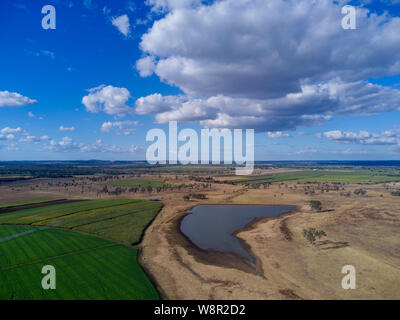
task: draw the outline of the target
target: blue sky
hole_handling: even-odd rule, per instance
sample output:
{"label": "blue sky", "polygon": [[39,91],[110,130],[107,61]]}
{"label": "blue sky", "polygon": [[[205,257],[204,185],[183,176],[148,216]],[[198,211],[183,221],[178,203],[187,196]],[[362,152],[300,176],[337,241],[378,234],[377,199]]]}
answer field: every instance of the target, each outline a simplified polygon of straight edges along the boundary
{"label": "blue sky", "polygon": [[[350,1],[357,8],[357,30],[342,30],[340,9],[348,2],[323,1],[315,7],[305,0],[293,1],[230,0],[210,1],[188,0],[106,1],[99,0],[41,1],[3,0],[0,5],[0,33],[2,48],[0,55],[0,160],[83,160],[87,159],[144,160],[147,145],[145,135],[152,128],[167,128],[168,120],[177,120],[180,128],[252,128],[256,129],[255,152],[256,160],[329,159],[400,159],[400,91],[400,66],[400,4],[395,1]],[[56,30],[44,30],[41,25],[43,6],[48,4],[56,7]]]}

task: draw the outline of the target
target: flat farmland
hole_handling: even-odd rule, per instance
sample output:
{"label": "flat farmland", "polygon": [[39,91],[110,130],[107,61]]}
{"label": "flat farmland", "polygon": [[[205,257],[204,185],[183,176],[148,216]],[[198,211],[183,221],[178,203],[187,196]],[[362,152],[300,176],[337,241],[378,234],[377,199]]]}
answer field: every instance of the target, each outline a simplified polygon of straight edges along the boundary
{"label": "flat farmland", "polygon": [[18,206],[28,205],[33,204],[39,204],[54,201],[60,200],[61,199],[44,198],[43,199],[25,200],[16,201],[12,202],[0,203],[0,209],[3,208]]}
{"label": "flat farmland", "polygon": [[400,170],[300,170],[302,171],[285,172],[273,174],[258,175],[253,177],[236,180],[237,183],[258,184],[289,181],[306,182],[329,182],[352,183],[379,183],[400,181]]}
{"label": "flat farmland", "polygon": [[127,179],[115,181],[106,184],[111,186],[126,187],[141,187],[145,188],[149,187],[156,188],[161,188],[165,187],[172,188],[180,186],[176,184],[167,184],[163,179],[159,179],[153,178],[155,179],[147,178],[134,178],[130,179]]}
{"label": "flat farmland", "polygon": [[[15,299],[130,299],[159,299],[159,295],[137,262],[137,252],[135,248],[117,244],[108,240],[64,230],[27,226],[0,226],[0,300]],[[53,265],[56,270],[56,290],[44,290],[40,284],[44,275],[40,273],[44,265]]]}
{"label": "flat farmland", "polygon": [[150,201],[138,199],[108,199],[106,200],[89,200],[35,208],[11,212],[0,215],[0,224],[47,226],[53,226],[89,232],[98,235],[108,237],[131,244],[136,243],[140,240],[143,231],[146,227],[158,213],[162,206],[161,202]]}
{"label": "flat farmland", "polygon": [[121,180],[115,181],[108,183],[108,185],[117,186],[122,186],[143,187],[149,187],[147,186],[156,187],[162,187],[166,185],[162,179],[158,179],[138,178],[133,178],[131,179]]}

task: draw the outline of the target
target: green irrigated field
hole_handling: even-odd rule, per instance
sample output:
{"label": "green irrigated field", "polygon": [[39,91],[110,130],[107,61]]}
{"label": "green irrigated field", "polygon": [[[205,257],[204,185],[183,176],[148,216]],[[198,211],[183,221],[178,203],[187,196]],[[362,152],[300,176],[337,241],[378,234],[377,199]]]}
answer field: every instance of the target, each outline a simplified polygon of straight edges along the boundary
{"label": "green irrigated field", "polygon": [[0,208],[12,207],[17,206],[27,205],[32,204],[36,204],[48,202],[52,201],[61,200],[59,199],[53,199],[55,198],[50,199],[44,198],[46,199],[38,199],[26,200],[16,201],[12,202],[0,203]]}
{"label": "green irrigated field", "polygon": [[[159,295],[137,262],[137,253],[136,249],[118,244],[99,238],[65,230],[26,226],[0,226],[0,299],[85,299],[159,299]],[[56,290],[44,290],[40,284],[44,276],[41,272],[44,265],[54,266],[56,271]]]}
{"label": "green irrigated field", "polygon": [[309,182],[330,182],[353,183],[378,183],[400,181],[400,171],[386,170],[304,170],[300,171],[286,172],[281,173],[260,175],[256,177],[254,176],[249,179],[244,179],[235,181],[241,183],[258,184],[288,181]]}
{"label": "green irrigated field", "polygon": [[29,209],[6,213],[0,215],[0,224],[25,224],[41,226],[52,226],[63,227],[75,230],[80,230],[104,236],[110,237],[114,239],[130,243],[137,243],[140,239],[144,229],[158,213],[162,206],[160,202],[149,201],[138,199],[112,199],[110,200],[92,200],[61,204]]}

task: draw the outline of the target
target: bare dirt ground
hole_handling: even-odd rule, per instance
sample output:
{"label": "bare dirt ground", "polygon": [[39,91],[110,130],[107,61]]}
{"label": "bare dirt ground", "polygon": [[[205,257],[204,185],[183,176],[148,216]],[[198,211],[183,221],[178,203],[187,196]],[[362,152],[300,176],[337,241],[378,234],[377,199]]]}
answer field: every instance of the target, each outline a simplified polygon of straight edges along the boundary
{"label": "bare dirt ground", "polygon": [[[314,186],[292,182],[275,184],[268,188],[250,189],[240,185],[194,182],[184,175],[162,175],[153,177],[167,179],[168,183],[185,184],[186,188],[149,193],[123,193],[120,197],[144,198],[157,197],[165,204],[164,208],[147,230],[140,246],[140,263],[156,284],[165,299],[400,299],[400,197],[391,196],[389,192],[400,188],[400,183],[365,185],[344,184],[340,190],[326,192],[316,189],[310,193]],[[199,250],[179,232],[179,225],[187,210],[198,204],[239,204],[296,205],[299,210],[275,219],[259,219],[236,234],[243,241],[256,260],[255,265],[228,254]],[[104,184],[84,179],[39,179],[0,185],[0,202],[39,198],[95,199],[112,196],[98,193]],[[351,264],[356,268],[356,290],[343,290],[340,282],[344,276],[341,272],[342,266]],[[302,229],[311,227],[323,229],[328,237],[321,239],[312,250],[302,235]],[[198,201],[183,201],[183,195],[193,192],[205,193],[209,199]],[[313,211],[308,204],[308,200],[320,200],[323,207],[321,212]],[[368,191],[366,196],[355,196],[353,190],[363,188]],[[343,196],[349,192],[352,196]]]}
{"label": "bare dirt ground", "polygon": [[[165,298],[172,299],[400,299],[400,239],[398,235],[400,224],[400,199],[390,195],[383,185],[361,186],[369,191],[366,196],[340,196],[338,191],[309,196],[304,194],[303,190],[293,190],[294,182],[280,185],[275,184],[268,189],[244,190],[242,186],[220,185],[213,185],[214,191],[207,192],[209,199],[198,202],[183,202],[180,195],[161,196],[165,207],[152,225],[146,232],[142,246],[141,263],[157,282]],[[251,267],[239,259],[229,255],[203,251],[196,248],[179,233],[179,223],[186,210],[198,203],[289,205],[298,205],[298,211],[275,219],[261,219],[236,235],[245,242],[257,261],[256,266]],[[341,273],[342,266],[351,264],[356,268],[356,280],[357,288],[353,290],[344,290],[340,284],[345,275]],[[320,240],[312,250],[302,235],[302,230],[309,227],[324,229],[328,236]],[[312,199],[321,200],[324,212],[314,212],[306,202]],[[361,185],[346,185],[346,190],[353,191]]]}

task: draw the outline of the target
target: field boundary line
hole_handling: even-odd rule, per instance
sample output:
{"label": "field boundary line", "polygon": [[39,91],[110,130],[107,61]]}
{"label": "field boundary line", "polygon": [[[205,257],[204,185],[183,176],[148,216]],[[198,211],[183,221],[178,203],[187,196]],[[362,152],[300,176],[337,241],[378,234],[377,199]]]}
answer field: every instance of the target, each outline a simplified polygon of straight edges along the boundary
{"label": "field boundary line", "polygon": [[57,205],[69,203],[71,203],[83,201],[87,201],[88,200],[67,199],[57,199],[59,200],[46,201],[21,205],[2,207],[0,207],[0,214],[4,215],[9,214],[15,212],[44,207],[52,206]]}

